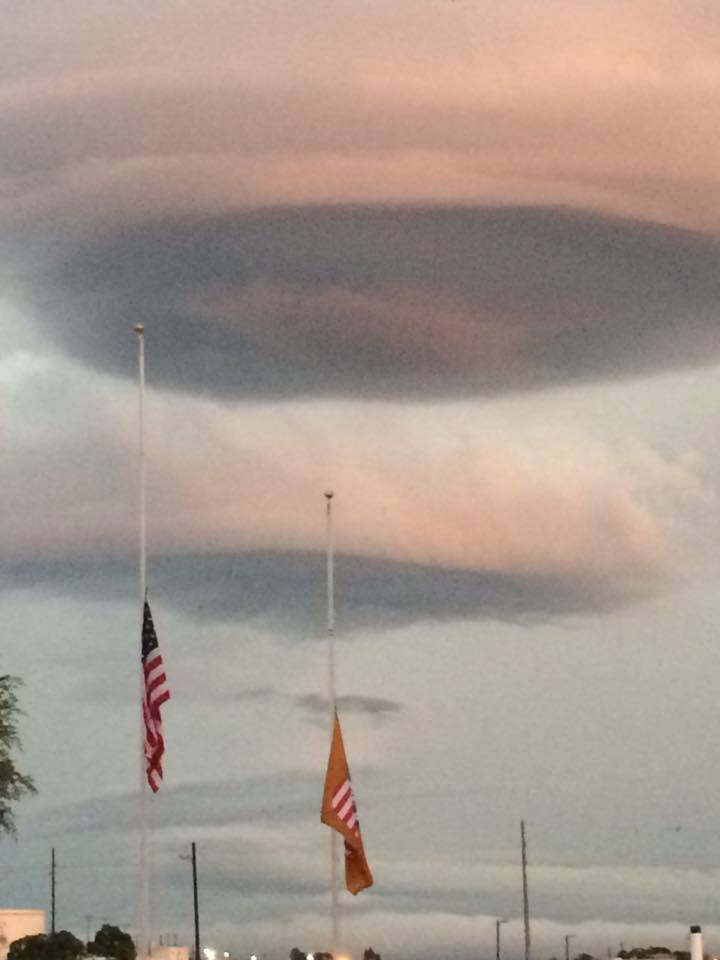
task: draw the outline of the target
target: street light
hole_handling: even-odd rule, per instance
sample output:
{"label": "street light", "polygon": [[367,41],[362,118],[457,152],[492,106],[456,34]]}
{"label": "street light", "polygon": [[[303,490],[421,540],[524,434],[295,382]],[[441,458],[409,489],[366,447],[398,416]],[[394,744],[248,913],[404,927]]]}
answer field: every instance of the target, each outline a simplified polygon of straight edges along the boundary
{"label": "street light", "polygon": [[496,929],[496,960],[500,960],[500,925],[508,922],[507,919],[502,918],[500,919],[496,919],[495,923]]}
{"label": "street light", "polygon": [[564,938],[565,942],[565,960],[570,960],[570,956],[569,943],[571,939],[575,938],[576,935],[572,934],[566,934]]}

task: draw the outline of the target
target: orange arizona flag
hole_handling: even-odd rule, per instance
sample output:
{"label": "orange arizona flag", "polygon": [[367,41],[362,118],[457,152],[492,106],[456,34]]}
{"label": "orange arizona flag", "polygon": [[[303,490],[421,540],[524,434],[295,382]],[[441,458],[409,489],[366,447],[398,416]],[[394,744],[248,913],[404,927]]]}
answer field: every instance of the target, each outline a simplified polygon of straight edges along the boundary
{"label": "orange arizona flag", "polygon": [[345,842],[346,874],[346,888],[354,895],[373,884],[373,878],[365,856],[357,813],[339,721],[335,713],[332,741],[322,802],[321,821],[342,835]]}

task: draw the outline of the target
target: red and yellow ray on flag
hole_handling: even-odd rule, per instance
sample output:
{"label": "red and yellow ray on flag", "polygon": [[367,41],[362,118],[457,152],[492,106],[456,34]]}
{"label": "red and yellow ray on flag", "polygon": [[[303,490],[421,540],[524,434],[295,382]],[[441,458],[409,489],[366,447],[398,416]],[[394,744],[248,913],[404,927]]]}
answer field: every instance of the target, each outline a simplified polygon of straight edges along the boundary
{"label": "red and yellow ray on flag", "polygon": [[365,856],[364,849],[339,720],[336,712],[334,717],[333,734],[323,795],[321,821],[343,836],[345,845],[345,862],[346,886],[349,892],[354,895],[373,884],[373,877]]}

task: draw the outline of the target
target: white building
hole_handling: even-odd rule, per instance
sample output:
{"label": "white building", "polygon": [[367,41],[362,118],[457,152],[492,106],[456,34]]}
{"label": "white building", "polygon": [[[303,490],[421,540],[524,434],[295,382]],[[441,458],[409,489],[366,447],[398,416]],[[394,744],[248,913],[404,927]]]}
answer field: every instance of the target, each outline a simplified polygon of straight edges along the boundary
{"label": "white building", "polygon": [[30,909],[0,909],[0,960],[5,960],[11,943],[26,936],[45,933],[45,911]]}

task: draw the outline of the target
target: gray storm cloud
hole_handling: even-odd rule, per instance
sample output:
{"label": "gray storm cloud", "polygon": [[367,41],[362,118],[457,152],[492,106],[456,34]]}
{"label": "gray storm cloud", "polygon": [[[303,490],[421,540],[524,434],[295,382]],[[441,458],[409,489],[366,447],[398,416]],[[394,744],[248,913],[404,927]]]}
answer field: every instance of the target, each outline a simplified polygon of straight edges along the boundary
{"label": "gray storm cloud", "polygon": [[[396,562],[370,557],[338,557],[338,603],[342,605],[344,629],[350,631],[395,628],[412,623],[486,618],[512,622],[535,622],[559,615],[607,611],[651,594],[663,584],[655,580],[637,583],[616,579],[563,575],[552,576],[453,569]],[[281,626],[288,640],[318,633],[322,617],[323,555],[302,552],[284,553],[278,550],[213,556],[152,557],[153,596],[197,621],[227,621],[260,618]],[[125,562],[95,557],[89,561],[64,560],[54,564],[32,563],[4,567],[0,579],[0,590],[36,589],[43,594],[122,599],[132,594],[136,568],[132,560]]]}
{"label": "gray storm cloud", "polygon": [[19,298],[46,336],[87,364],[125,376],[133,373],[129,320],[144,320],[147,330],[150,375],[155,385],[229,398],[327,395],[384,398],[468,396],[646,373],[676,367],[714,362],[719,357],[720,243],[713,235],[556,209],[504,208],[337,208],[270,209],[242,214],[161,220],[57,245],[46,257],[23,266]]}

